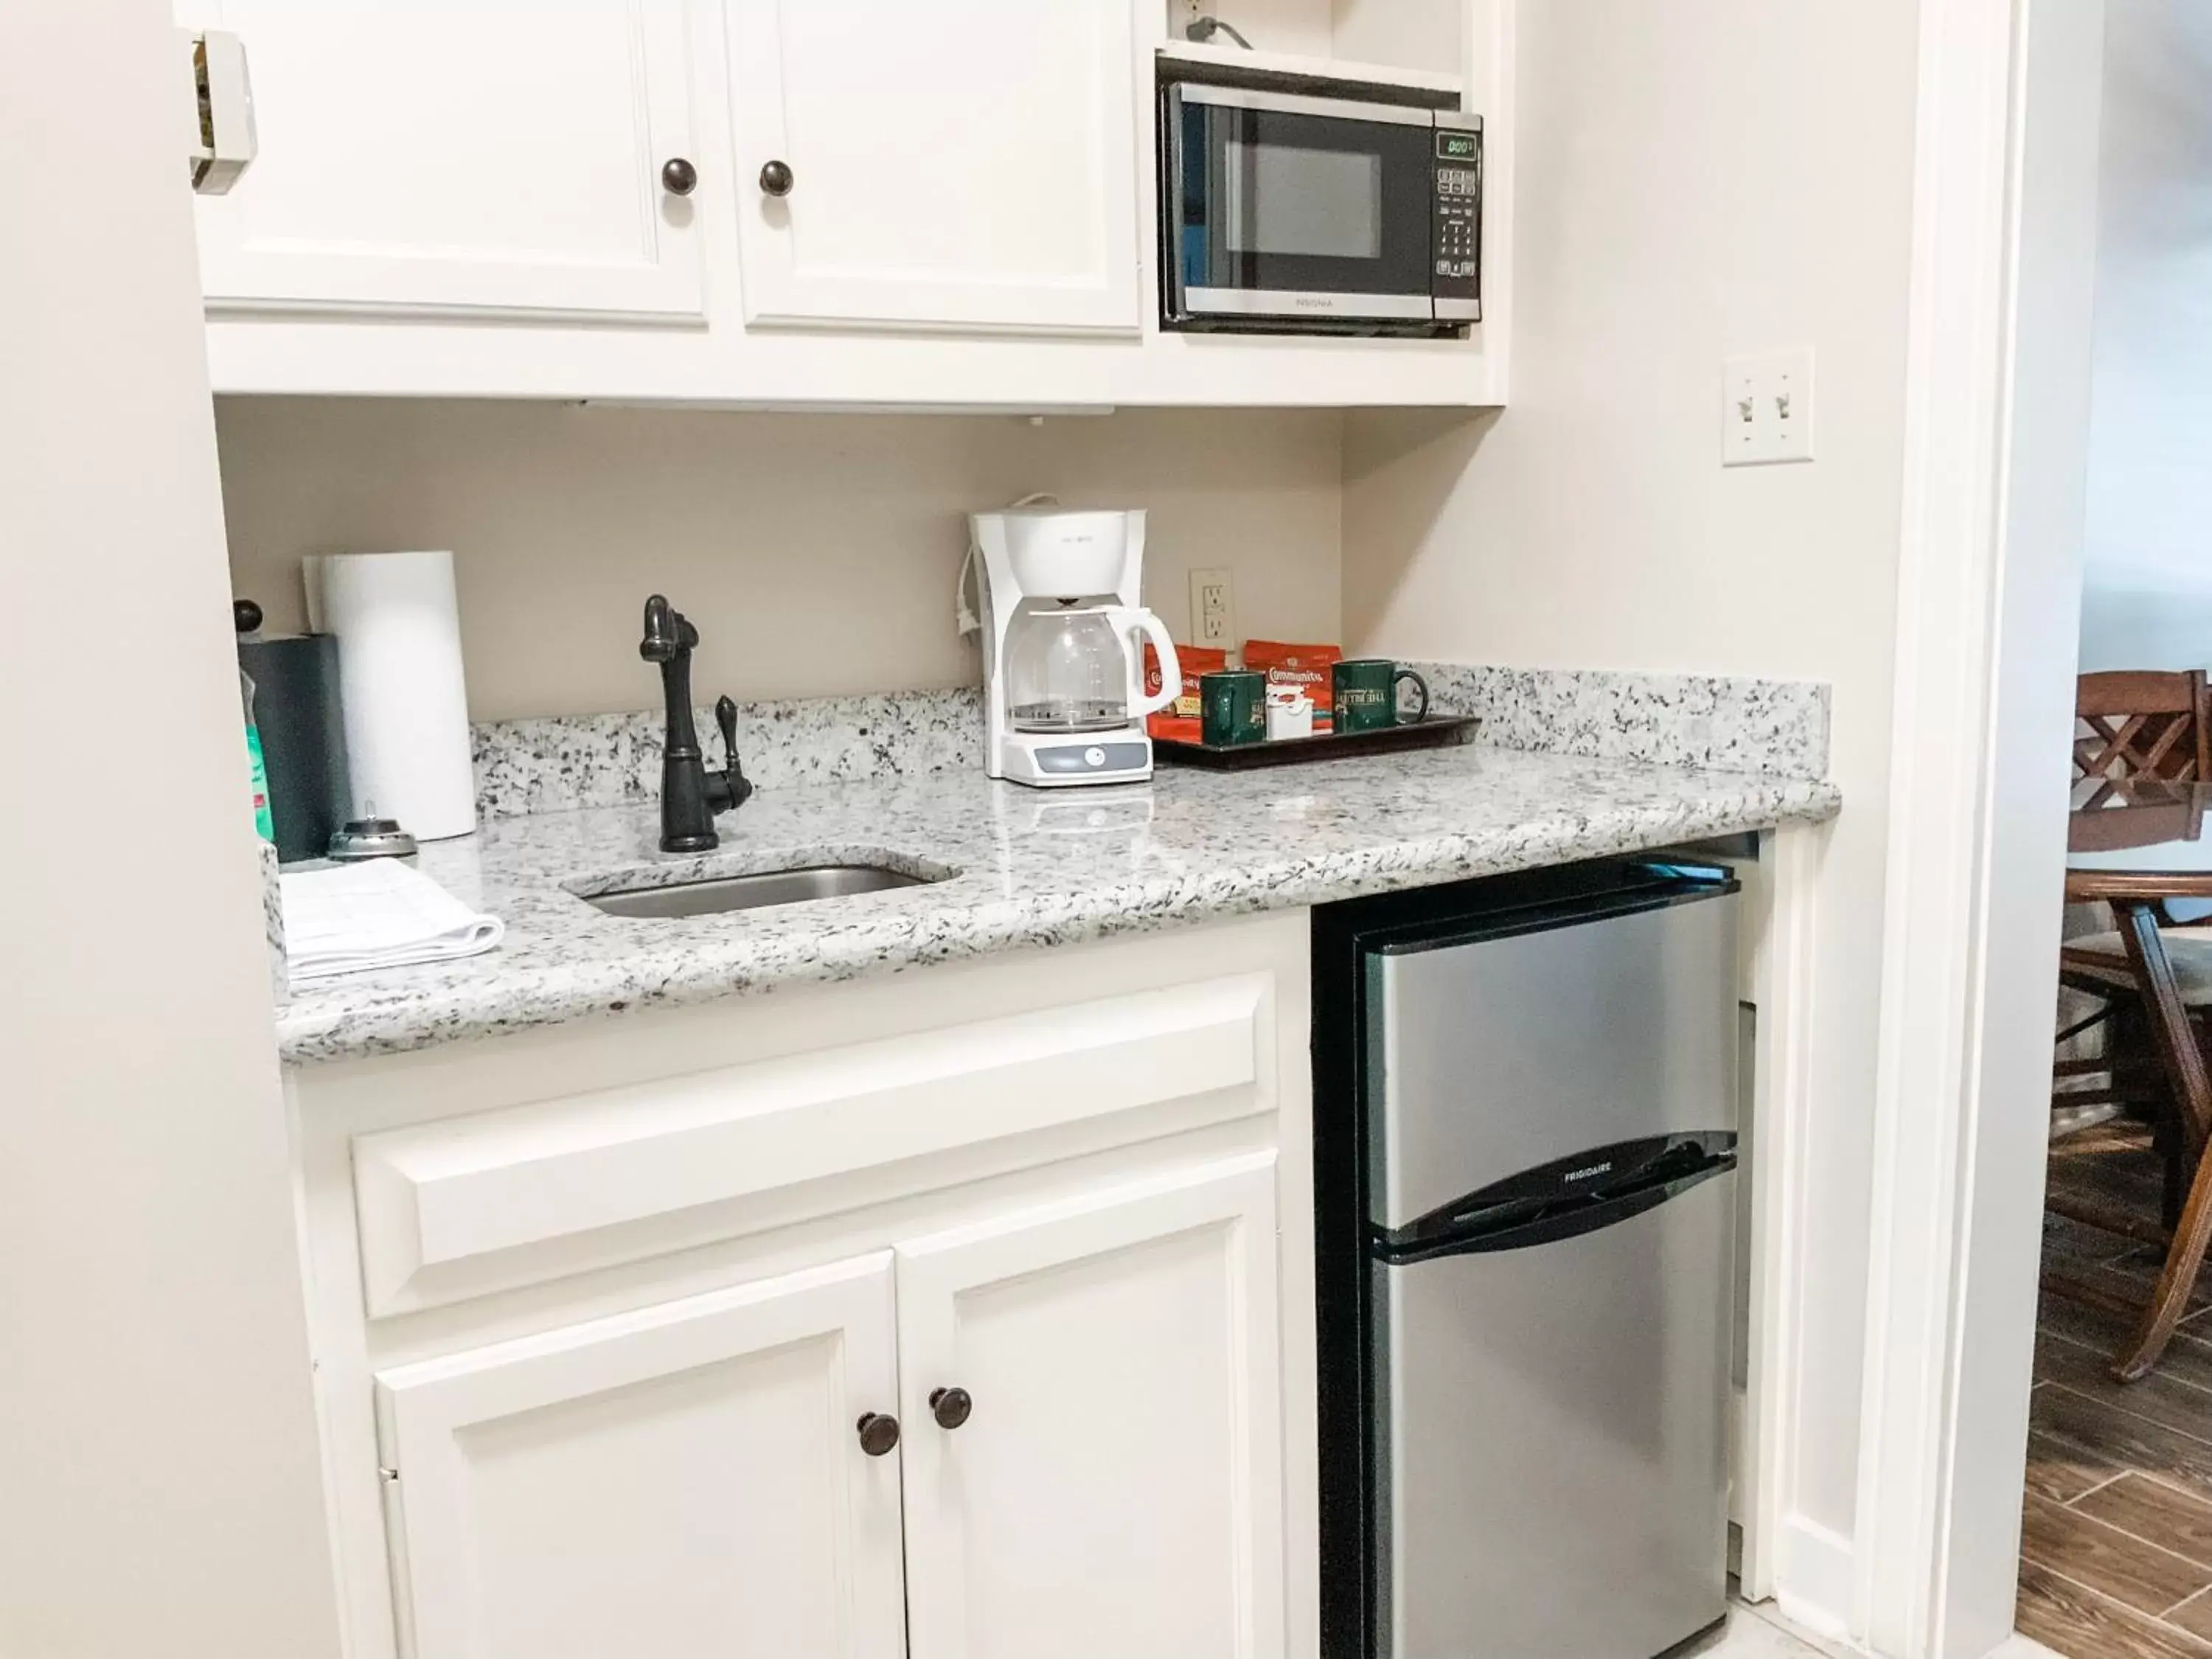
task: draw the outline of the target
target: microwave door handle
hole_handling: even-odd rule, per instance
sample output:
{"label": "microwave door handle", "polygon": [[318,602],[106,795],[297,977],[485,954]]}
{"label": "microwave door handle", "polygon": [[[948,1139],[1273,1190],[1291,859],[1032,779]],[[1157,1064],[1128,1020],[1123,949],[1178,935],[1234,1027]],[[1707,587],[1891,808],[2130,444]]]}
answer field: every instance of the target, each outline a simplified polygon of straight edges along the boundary
{"label": "microwave door handle", "polygon": [[1224,257],[1230,251],[1250,247],[1252,243],[1247,236],[1245,222],[1250,167],[1241,169],[1236,165],[1237,145],[1232,142],[1216,143],[1209,135],[1210,164],[1216,155],[1219,158],[1218,210],[1220,214],[1220,248]]}

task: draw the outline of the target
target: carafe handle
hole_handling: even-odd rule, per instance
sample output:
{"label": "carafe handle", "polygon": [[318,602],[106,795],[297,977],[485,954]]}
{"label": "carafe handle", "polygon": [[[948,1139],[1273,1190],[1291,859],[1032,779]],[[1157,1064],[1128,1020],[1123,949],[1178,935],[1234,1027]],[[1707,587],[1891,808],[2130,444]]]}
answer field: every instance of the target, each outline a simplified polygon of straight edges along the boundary
{"label": "carafe handle", "polygon": [[[1129,705],[1131,720],[1139,720],[1172,704],[1182,690],[1182,672],[1176,649],[1165,626],[1154,612],[1141,607],[1115,607],[1114,619],[1116,629],[1130,644]],[[1142,645],[1137,641],[1139,635],[1150,641],[1156,649],[1162,678],[1161,691],[1155,696],[1146,693]]]}

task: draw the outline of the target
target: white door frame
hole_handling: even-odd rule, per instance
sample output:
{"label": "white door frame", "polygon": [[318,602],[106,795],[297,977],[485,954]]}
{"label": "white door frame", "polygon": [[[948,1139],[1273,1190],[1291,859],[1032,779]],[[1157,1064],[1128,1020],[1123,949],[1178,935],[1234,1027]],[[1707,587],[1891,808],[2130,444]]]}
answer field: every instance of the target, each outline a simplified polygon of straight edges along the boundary
{"label": "white door frame", "polygon": [[[28,66],[0,106],[0,155],[24,158],[9,173],[12,237],[0,283],[0,764],[17,806],[0,816],[0,860],[16,872],[0,961],[0,1654],[338,1659],[342,1652],[271,994],[260,866],[248,791],[218,467],[187,172],[192,81],[165,0],[10,8],[9,47]],[[129,766],[98,769],[160,819],[160,853],[123,872],[115,836],[75,831],[77,769],[62,769],[65,731],[131,735]],[[54,617],[70,597],[97,618],[97,646]],[[46,719],[65,692],[67,728]]]}
{"label": "white door frame", "polygon": [[2103,0],[1923,0],[1890,840],[1857,1527],[1854,1635],[1893,1659],[1967,1659],[2005,1646],[2012,1629],[2033,1327],[2060,910],[2066,763],[2080,593],[2102,50]]}

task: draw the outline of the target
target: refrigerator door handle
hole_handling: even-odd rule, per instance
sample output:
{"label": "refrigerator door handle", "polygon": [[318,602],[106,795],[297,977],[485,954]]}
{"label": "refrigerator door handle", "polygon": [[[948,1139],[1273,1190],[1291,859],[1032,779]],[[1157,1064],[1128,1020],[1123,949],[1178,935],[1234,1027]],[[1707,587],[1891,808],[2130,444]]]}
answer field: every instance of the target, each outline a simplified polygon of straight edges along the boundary
{"label": "refrigerator door handle", "polygon": [[[1597,1195],[1538,1206],[1524,1200],[1495,1206],[1495,1224],[1472,1226],[1448,1235],[1412,1236],[1412,1228],[1395,1236],[1378,1231],[1372,1245],[1375,1257],[1390,1266],[1400,1266],[1455,1256],[1519,1249],[1579,1237],[1638,1216],[1737,1166],[1736,1154],[1731,1150],[1709,1154],[1693,1168],[1671,1167],[1664,1178]],[[1510,1220],[1497,1212],[1518,1212]]]}
{"label": "refrigerator door handle", "polygon": [[1595,1146],[1522,1171],[1441,1205],[1394,1229],[1376,1228],[1375,1237],[1394,1250],[1461,1239],[1478,1232],[1493,1231],[1570,1207],[1577,1207],[1687,1176],[1709,1161],[1735,1152],[1738,1137],[1730,1130],[1669,1133]]}

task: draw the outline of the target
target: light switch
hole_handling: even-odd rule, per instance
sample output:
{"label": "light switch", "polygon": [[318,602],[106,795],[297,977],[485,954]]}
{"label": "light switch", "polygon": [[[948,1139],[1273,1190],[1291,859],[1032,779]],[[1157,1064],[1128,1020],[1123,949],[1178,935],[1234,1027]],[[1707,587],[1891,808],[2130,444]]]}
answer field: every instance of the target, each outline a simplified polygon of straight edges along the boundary
{"label": "light switch", "polygon": [[1723,407],[1723,465],[1757,465],[1813,459],[1814,354],[1810,347],[1726,360],[1724,366],[1724,393]]}

